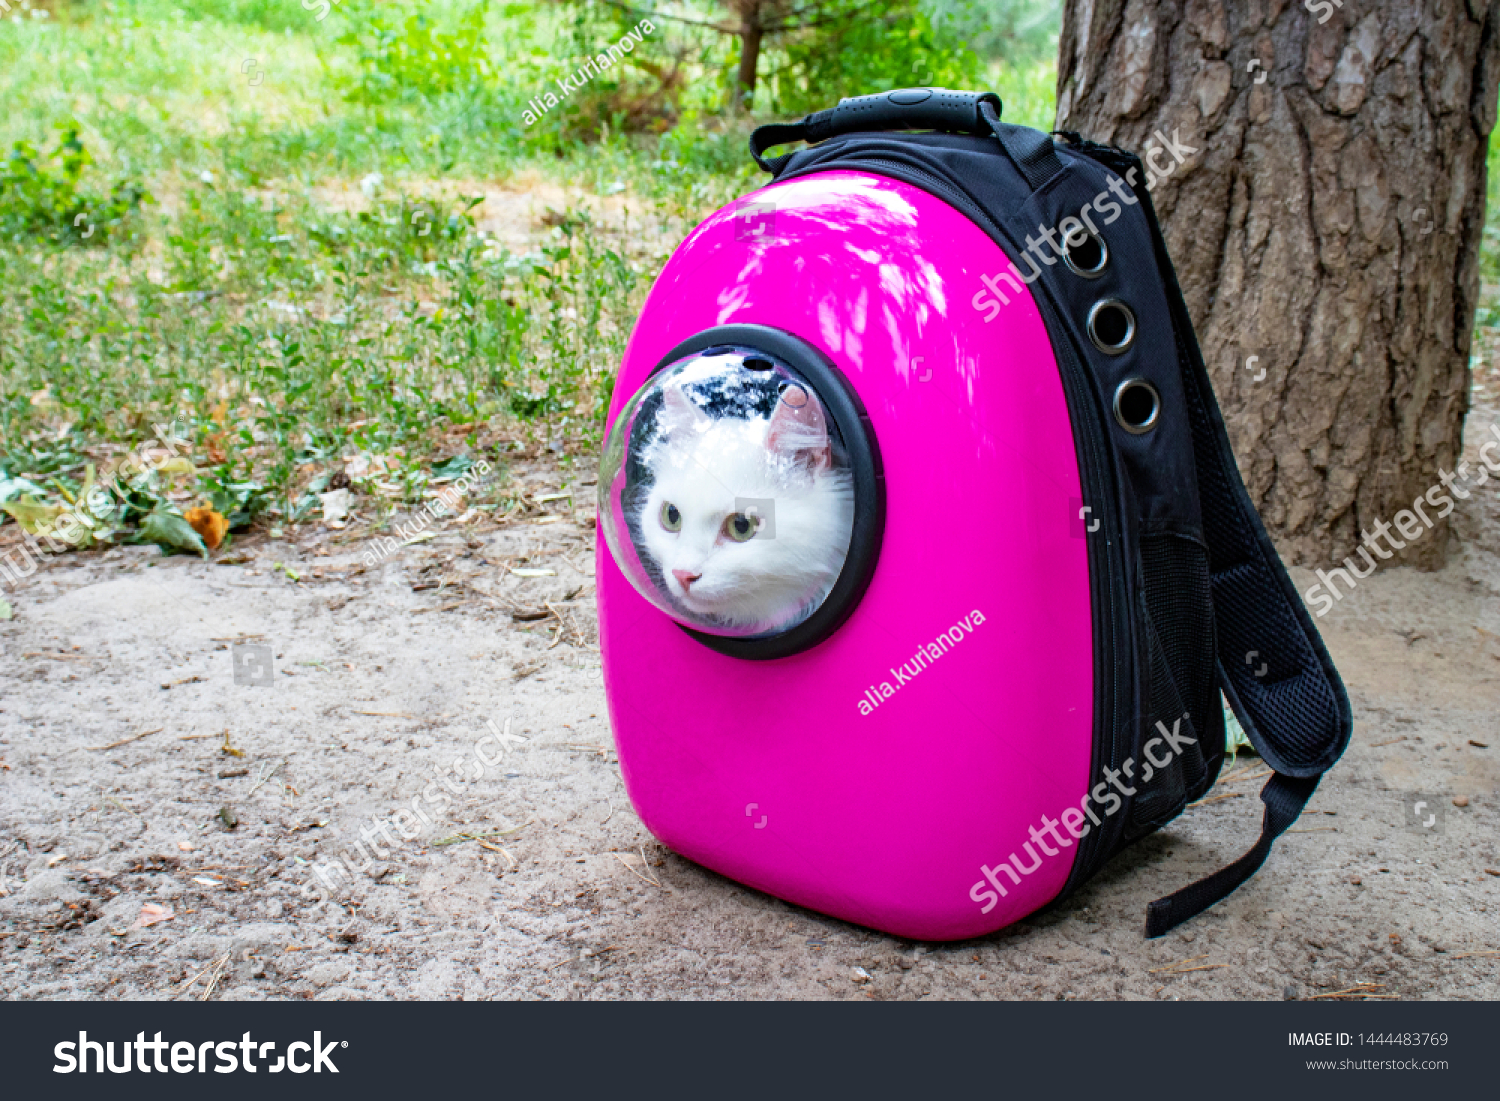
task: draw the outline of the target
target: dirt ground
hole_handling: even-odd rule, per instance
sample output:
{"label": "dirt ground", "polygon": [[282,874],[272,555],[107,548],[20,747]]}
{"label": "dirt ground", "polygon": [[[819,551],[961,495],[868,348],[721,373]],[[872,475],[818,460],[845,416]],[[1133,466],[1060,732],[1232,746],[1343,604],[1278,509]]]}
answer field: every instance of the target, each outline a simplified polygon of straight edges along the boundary
{"label": "dirt ground", "polygon": [[[633,814],[618,776],[594,644],[592,478],[537,458],[514,465],[509,476],[532,497],[573,491],[504,521],[450,525],[375,564],[360,529],[307,528],[294,540],[244,539],[213,563],[134,547],[56,559],[9,594],[15,617],[0,624],[0,993],[9,998],[943,998],[1310,998],[1347,990],[1399,998],[1500,998],[1500,809],[1500,483],[1493,481],[1461,505],[1449,567],[1432,575],[1397,568],[1369,578],[1320,623],[1354,701],[1355,742],[1257,878],[1210,912],[1156,942],[1141,938],[1146,903],[1241,854],[1259,830],[1259,761],[1243,757],[1206,802],[1124,855],[1059,910],[981,940],[945,945],[907,943],[787,905],[701,869],[658,846]],[[353,844],[428,788],[436,767],[471,761],[485,734],[505,754],[425,824],[409,813],[386,828],[385,857],[338,883],[334,901],[319,908],[314,867],[359,860]],[[1430,830],[1408,824],[1408,803],[1424,795],[1441,817]],[[1471,417],[1470,448],[1500,414],[1482,407]],[[246,661],[236,645],[269,646],[272,662]]]}

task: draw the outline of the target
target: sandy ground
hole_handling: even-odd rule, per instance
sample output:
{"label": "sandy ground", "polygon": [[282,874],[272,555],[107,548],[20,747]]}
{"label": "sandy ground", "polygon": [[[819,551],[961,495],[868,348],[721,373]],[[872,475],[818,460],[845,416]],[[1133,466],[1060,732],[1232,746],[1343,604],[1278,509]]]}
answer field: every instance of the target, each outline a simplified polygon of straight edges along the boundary
{"label": "sandy ground", "polygon": [[[1433,575],[1393,569],[1369,579],[1321,623],[1354,700],[1355,743],[1258,877],[1212,911],[1157,942],[1141,938],[1145,904],[1241,854],[1259,829],[1259,761],[1243,758],[1207,802],[1130,851],[1060,909],[982,940],[945,945],[907,943],[787,905],[692,865],[656,844],[632,812],[619,778],[594,647],[592,479],[540,461],[511,470],[526,493],[576,492],[503,523],[450,527],[371,566],[359,532],[309,528],[293,540],[244,539],[214,563],[132,547],[55,560],[9,596],[16,615],[0,627],[0,993],[11,998],[1307,998],[1351,987],[1402,998],[1500,998],[1500,945],[1500,491],[1494,481],[1463,505],[1448,569]],[[340,882],[335,901],[319,908],[314,866],[357,859],[352,840],[386,822],[385,856]],[[427,824],[401,811],[456,759],[464,764],[455,797]],[[1429,830],[1411,827],[1407,802],[1423,795],[1442,818]],[[236,645],[269,646],[271,666],[245,662],[236,683]],[[1500,417],[1476,410],[1469,438]]]}

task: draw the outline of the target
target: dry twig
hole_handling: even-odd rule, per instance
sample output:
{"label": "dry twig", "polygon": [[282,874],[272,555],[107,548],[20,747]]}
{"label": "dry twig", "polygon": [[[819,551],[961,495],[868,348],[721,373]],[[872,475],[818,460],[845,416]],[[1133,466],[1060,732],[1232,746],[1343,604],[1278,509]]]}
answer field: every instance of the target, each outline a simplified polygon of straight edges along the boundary
{"label": "dry twig", "polygon": [[535,823],[536,819],[533,818],[519,826],[501,830],[486,831],[479,833],[460,832],[445,838],[435,840],[429,844],[433,847],[450,845],[472,840],[481,842],[487,838],[505,836],[518,832]]}
{"label": "dry twig", "polygon": [[1235,792],[1230,792],[1206,797],[1197,801],[1187,805],[1188,809],[1208,805],[1220,801],[1239,797],[1243,797],[1243,793]]}
{"label": "dry twig", "polygon": [[144,731],[136,734],[105,745],[99,746],[88,747],[89,749],[99,751],[112,749],[135,741],[160,731],[165,728],[159,727],[153,729]]}
{"label": "dry twig", "polygon": [[1364,983],[1357,983],[1343,990],[1323,993],[1309,996],[1308,1000],[1315,1000],[1329,998],[1395,999],[1398,995],[1386,994],[1375,994],[1375,990],[1383,988],[1384,984]]}
{"label": "dry twig", "polygon": [[1222,778],[1218,783],[1223,784],[1236,783],[1247,780],[1256,779],[1272,775],[1274,770],[1269,768],[1253,773],[1247,768],[1227,777]]}
{"label": "dry twig", "polygon": [[252,795],[262,786],[287,762],[287,758],[282,758],[261,777],[246,795],[247,800],[251,794]]}
{"label": "dry twig", "polygon": [[662,885],[653,879],[649,879],[645,876],[638,872],[625,860],[624,856],[617,852],[613,852],[609,855],[613,855],[630,873],[648,884],[658,887]]}
{"label": "dry twig", "polygon": [[1185,965],[1207,958],[1205,954],[1159,968],[1148,970],[1147,974],[1163,974],[1174,975],[1229,967],[1229,964],[1211,964],[1192,967],[1185,967]]}
{"label": "dry twig", "polygon": [[218,965],[211,976],[200,1001],[207,1001],[214,991],[230,961],[230,955],[226,954],[219,960]]}

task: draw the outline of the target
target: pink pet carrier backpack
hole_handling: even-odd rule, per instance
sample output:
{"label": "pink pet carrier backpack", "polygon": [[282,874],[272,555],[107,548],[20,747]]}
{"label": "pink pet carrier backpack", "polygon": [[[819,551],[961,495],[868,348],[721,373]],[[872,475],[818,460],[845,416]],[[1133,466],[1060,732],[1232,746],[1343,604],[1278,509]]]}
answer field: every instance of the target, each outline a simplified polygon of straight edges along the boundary
{"label": "pink pet carrier backpack", "polygon": [[[1242,486],[1137,158],[1117,149],[1001,123],[994,95],[911,88],[852,100],[793,124],[761,127],[750,149],[775,182],[713,214],[678,247],[650,292],[619,370],[599,479],[598,603],[606,690],[624,781],[642,821],[667,847],[699,864],[792,903],[906,938],[942,941],[985,935],[1072,894],[1123,847],[1165,824],[1212,785],[1225,755],[1221,689],[1274,775],[1266,787],[1262,838],[1235,863],[1149,906],[1146,935],[1157,936],[1223,898],[1253,874],[1347,744],[1351,722],[1343,686]],[[766,159],[766,148],[800,139],[807,149]]]}

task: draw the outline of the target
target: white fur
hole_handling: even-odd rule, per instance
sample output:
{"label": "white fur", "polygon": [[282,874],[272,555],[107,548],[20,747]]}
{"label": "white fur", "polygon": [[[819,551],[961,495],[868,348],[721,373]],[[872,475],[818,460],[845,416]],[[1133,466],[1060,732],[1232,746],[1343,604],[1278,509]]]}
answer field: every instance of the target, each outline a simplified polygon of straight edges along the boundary
{"label": "white fur", "polygon": [[[802,620],[828,595],[844,562],[852,529],[853,491],[849,471],[832,468],[821,413],[781,412],[774,418],[713,420],[677,391],[669,391],[658,421],[660,434],[643,457],[655,476],[639,515],[643,539],[673,600],[707,623],[750,634],[787,627]],[[724,535],[724,522],[736,512],[736,497],[774,500],[774,539],[761,532],[741,544]],[[659,520],[665,501],[675,505],[682,517],[681,532],[666,531]],[[702,575],[688,586],[673,574],[674,569]]]}

